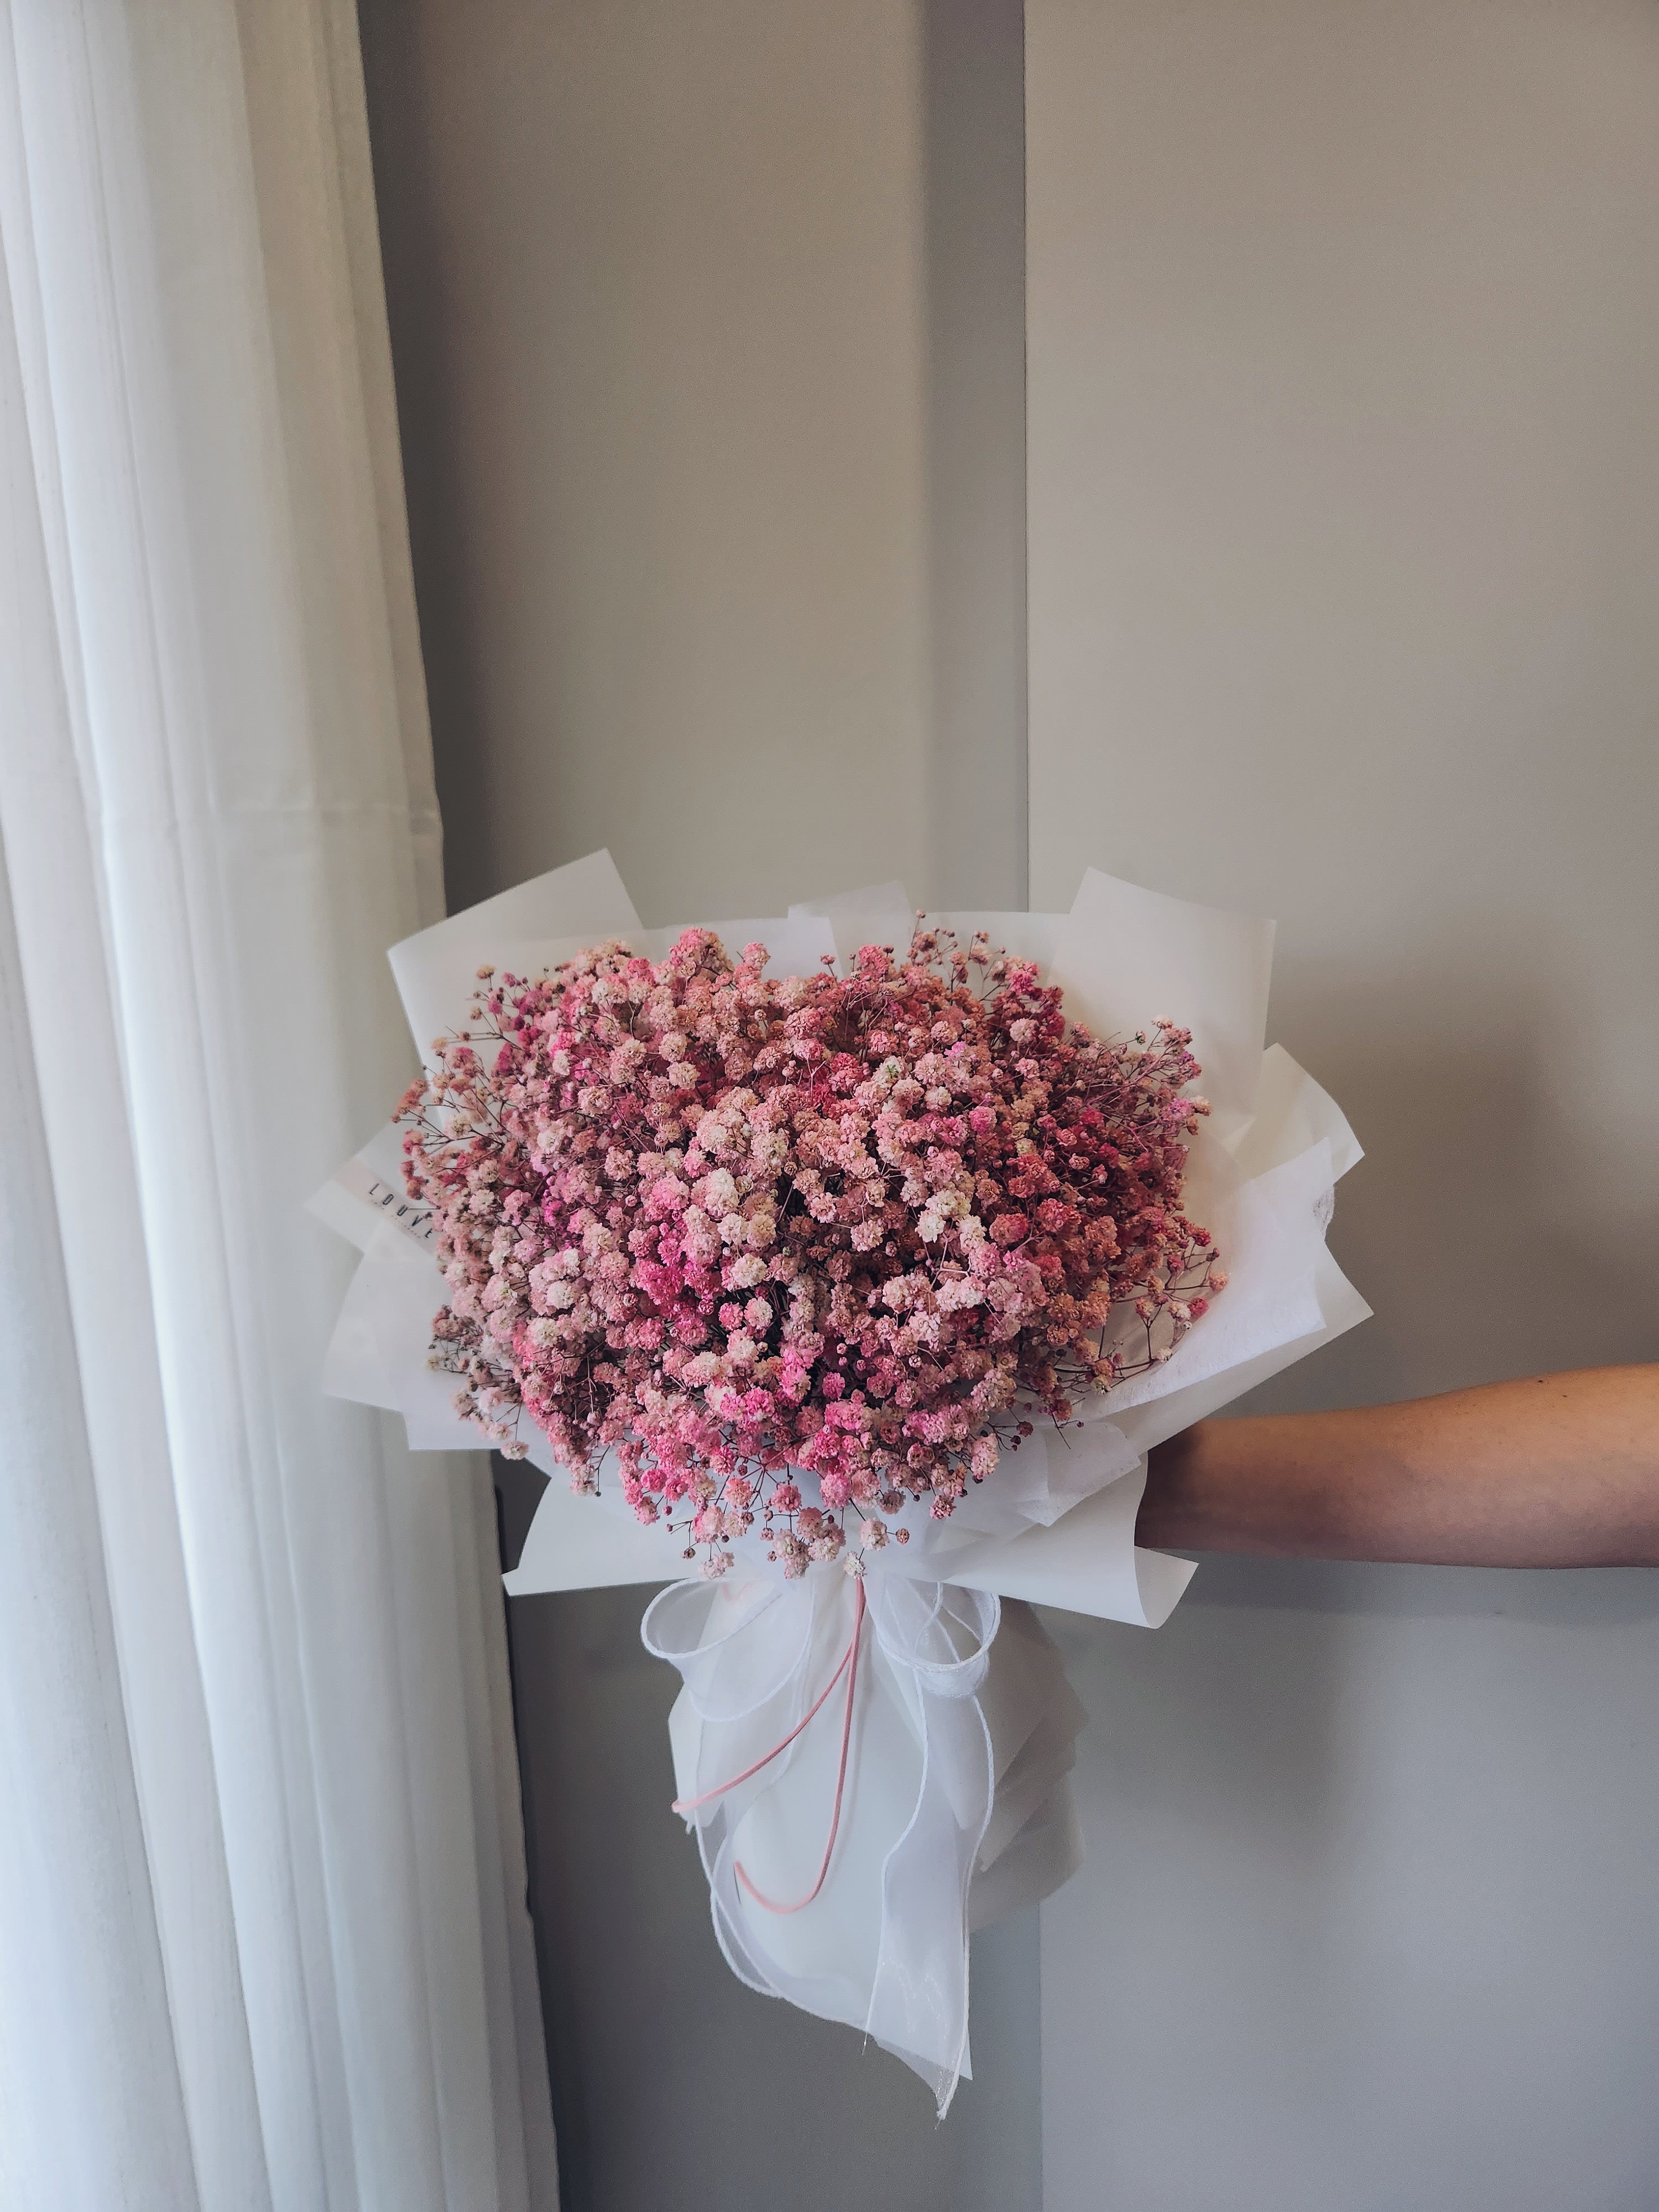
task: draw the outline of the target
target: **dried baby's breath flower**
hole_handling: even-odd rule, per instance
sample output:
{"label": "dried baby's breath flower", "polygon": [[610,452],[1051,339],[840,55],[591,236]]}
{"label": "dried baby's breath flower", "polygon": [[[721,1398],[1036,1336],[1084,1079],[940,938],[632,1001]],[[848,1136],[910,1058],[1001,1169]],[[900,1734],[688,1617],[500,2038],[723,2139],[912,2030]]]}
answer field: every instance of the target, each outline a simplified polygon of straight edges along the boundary
{"label": "dried baby's breath flower", "polygon": [[[518,1449],[527,1417],[586,1491],[613,1450],[625,1496],[641,1521],[668,1520],[719,1573],[744,1534],[762,1534],[787,1572],[908,1537],[895,1516],[920,1504],[941,1519],[1042,1416],[1065,1425],[1077,1400],[1164,1360],[1224,1282],[1209,1237],[1180,1208],[1188,1135],[1207,1104],[1183,1093],[1199,1072],[1188,1032],[1167,1022],[1124,1044],[1066,1024],[1060,994],[1031,964],[920,927],[904,959],[866,945],[848,975],[766,981],[766,948],[750,945],[734,964],[712,932],[689,929],[659,964],[606,943],[538,980],[480,970],[482,1028],[439,1041],[437,1070],[401,1102],[408,1190],[432,1209],[451,1301],[434,1322],[435,1353],[461,1382],[458,1401],[491,1437]],[[793,1469],[815,1478],[818,1499],[805,1502]]]}

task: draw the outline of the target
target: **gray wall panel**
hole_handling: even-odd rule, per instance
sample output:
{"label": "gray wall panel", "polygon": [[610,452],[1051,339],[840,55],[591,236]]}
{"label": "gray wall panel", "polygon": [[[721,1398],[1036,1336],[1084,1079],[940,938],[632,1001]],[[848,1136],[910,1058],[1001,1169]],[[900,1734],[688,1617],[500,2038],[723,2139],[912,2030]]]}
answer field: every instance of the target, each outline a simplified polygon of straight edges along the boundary
{"label": "gray wall panel", "polygon": [[[683,0],[362,0],[362,23],[409,500],[453,906],[608,842],[650,921],[691,913],[758,914],[787,897],[902,872],[918,897],[1018,903],[1024,874],[1022,105],[1020,10],[1008,0],[683,5]],[[975,1939],[974,2080],[940,2129],[921,2084],[883,2052],[738,1985],[718,1955],[694,1845],[673,1816],[665,1718],[677,1680],[638,1646],[641,1591],[516,1599],[509,1610],[521,1755],[564,2191],[572,2212],[831,2212],[868,2205],[921,2212],[1037,2212],[1041,2195],[1036,1913]]]}

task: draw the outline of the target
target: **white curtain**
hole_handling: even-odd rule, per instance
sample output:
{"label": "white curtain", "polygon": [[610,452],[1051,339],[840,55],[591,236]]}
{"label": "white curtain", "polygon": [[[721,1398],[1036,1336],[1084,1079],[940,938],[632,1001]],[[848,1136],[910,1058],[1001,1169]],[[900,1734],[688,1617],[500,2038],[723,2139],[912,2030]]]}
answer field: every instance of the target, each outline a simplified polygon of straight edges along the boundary
{"label": "white curtain", "polygon": [[301,1211],[306,1195],[381,1121],[410,1070],[383,948],[440,913],[438,828],[410,579],[355,16],[337,0],[0,0],[0,2204],[6,2212],[492,2212],[557,2201],[507,1690],[491,1497],[480,1457],[410,1456],[383,1417],[322,1397],[319,1365],[349,1254]]}

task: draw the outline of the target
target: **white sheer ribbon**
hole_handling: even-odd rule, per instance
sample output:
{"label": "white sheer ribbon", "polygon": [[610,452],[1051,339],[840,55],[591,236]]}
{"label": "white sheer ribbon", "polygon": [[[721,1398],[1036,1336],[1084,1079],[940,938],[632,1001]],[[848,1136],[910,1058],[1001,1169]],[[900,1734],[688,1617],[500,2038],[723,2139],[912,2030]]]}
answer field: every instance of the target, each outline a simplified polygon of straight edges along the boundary
{"label": "white sheer ribbon", "polygon": [[237,9],[228,0],[0,0],[0,821],[10,890],[0,913],[8,1110],[0,1127],[0,1414],[9,1476],[0,1632],[8,1809],[0,1884],[0,2203],[20,2211],[529,2211],[556,2199],[519,1822],[489,1481],[482,1461],[409,1454],[395,1424],[318,1396],[316,1377],[344,1275],[337,1247],[301,1211],[304,1197],[380,1113],[411,1066],[382,947],[439,911],[438,830],[407,561],[356,34],[349,0]]}
{"label": "white sheer ribbon", "polygon": [[[1003,1865],[1019,1866],[1008,1905],[1055,1887],[1079,1863],[1079,1841],[1066,1782],[1083,1712],[1066,1686],[1058,1654],[1027,1607],[1000,1604],[995,1595],[873,1571],[860,1583],[828,1566],[787,1583],[770,1577],[678,1582],[653,1599],[641,1628],[647,1649],[678,1668],[684,1686],[670,1721],[679,1804],[697,1834],[717,1936],[730,1966],[750,1986],[867,2032],[924,2077],[944,2111],[969,2063],[969,1931],[1007,1906],[990,1895]],[[848,1777],[842,1695],[850,1704],[854,1775]],[[856,1655],[855,1683],[842,1692],[841,1673]],[[974,1911],[981,1887],[990,1910]]]}

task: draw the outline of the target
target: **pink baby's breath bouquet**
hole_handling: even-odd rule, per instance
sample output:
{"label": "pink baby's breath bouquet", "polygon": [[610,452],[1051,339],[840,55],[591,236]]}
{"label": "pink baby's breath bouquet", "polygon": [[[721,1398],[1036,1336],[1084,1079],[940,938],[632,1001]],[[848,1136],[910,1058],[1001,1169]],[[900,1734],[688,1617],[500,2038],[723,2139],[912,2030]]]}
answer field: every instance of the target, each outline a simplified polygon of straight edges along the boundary
{"label": "pink baby's breath bouquet", "polygon": [[[605,943],[537,979],[480,969],[478,1001],[402,1105],[407,1194],[431,1212],[449,1300],[434,1324],[441,1363],[464,1379],[458,1403],[508,1455],[523,1455],[532,1423],[584,1491],[598,1490],[606,1462],[641,1522],[667,1522],[711,1575],[732,1565],[732,1544],[756,1531],[784,1574],[908,1540],[908,1511],[944,1519],[1041,1420],[1067,1425],[1074,1404],[1168,1357],[1223,1281],[1208,1232],[1181,1209],[1189,1126],[1209,1108],[1184,1091],[1199,1072],[1188,1031],[1162,1021],[1152,1037],[1107,1042],[1066,1022],[1060,990],[977,937],[965,952],[939,931],[918,930],[902,961],[887,946],[861,946],[848,973],[768,978],[766,946],[750,943],[734,962],[713,931],[688,929],[659,963]],[[805,1503],[797,1470],[816,1478],[816,1502]]]}
{"label": "pink baby's breath bouquet", "polygon": [[1066,1780],[1081,1714],[1030,1600],[1156,1626],[1193,1570],[1133,1544],[1147,1450],[1364,1315],[1324,1248],[1334,1182],[1359,1154],[1339,1109],[1284,1053],[1262,1048],[1272,927],[1090,872],[1068,915],[915,915],[899,885],[847,895],[760,922],[646,931],[603,854],[527,884],[392,948],[392,964],[425,1064],[397,1115],[313,1202],[362,1253],[330,1353],[326,1387],[400,1412],[416,1449],[492,1445],[551,1476],[509,1589],[658,1583],[642,1633],[685,1680],[671,1728],[681,1814],[697,1834],[721,1948],[745,1982],[871,2034],[924,2075],[944,2108],[967,2063],[967,1932],[1066,1880],[1081,1854]]}

